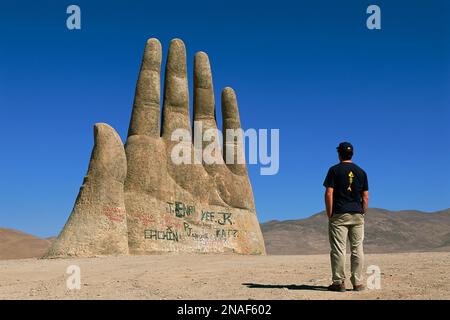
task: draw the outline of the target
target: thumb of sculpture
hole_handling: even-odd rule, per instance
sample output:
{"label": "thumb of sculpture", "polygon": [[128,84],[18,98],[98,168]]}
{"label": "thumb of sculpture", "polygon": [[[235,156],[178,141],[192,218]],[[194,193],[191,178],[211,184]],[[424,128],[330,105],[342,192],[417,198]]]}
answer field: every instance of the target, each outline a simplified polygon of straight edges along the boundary
{"label": "thumb of sculpture", "polygon": [[99,123],[94,126],[94,144],[88,169],[71,214],[65,226],[44,257],[47,258],[120,254],[128,254],[127,225],[123,191],[127,168],[125,152],[122,141],[116,131],[108,125],[103,123]]}

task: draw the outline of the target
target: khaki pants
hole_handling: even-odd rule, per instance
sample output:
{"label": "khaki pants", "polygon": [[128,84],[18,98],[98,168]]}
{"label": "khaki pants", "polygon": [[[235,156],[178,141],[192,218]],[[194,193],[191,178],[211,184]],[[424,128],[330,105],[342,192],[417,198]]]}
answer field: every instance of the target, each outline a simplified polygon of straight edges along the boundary
{"label": "khaki pants", "polygon": [[345,282],[345,266],[346,244],[347,237],[349,238],[351,251],[351,281],[353,285],[357,285],[362,284],[363,276],[363,272],[364,254],[363,250],[364,228],[364,215],[360,214],[352,214],[347,213],[343,214],[334,214],[329,220],[329,238],[331,250],[330,253],[333,283],[339,284]]}

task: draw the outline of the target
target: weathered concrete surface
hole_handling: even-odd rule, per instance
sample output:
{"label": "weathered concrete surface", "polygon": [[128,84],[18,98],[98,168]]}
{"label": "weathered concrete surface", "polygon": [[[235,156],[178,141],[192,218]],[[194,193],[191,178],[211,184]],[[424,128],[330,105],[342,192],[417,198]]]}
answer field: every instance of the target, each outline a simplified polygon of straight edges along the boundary
{"label": "weathered concrete surface", "polygon": [[[220,153],[218,163],[176,164],[171,159],[172,148],[178,143],[171,140],[173,131],[180,128],[193,132],[189,110],[189,94],[186,61],[186,50],[183,42],[178,39],[172,41],[169,48],[165,74],[162,121],[160,126],[160,77],[162,56],[161,45],[157,39],[150,39],[147,43],[136,88],[135,99],[125,149],[127,165],[121,172],[127,172],[124,181],[124,193],[120,192],[123,180],[115,180],[116,185],[107,182],[104,190],[109,197],[90,198],[86,206],[79,206],[82,190],[66,226],[49,252],[48,257],[70,255],[85,256],[107,254],[145,254],[161,252],[232,252],[244,254],[265,254],[264,242],[256,214],[252,189],[245,164],[226,164]],[[195,55],[194,68],[194,121],[200,121],[204,130],[217,128],[215,113],[215,102],[211,69],[206,53],[200,52]],[[222,93],[223,130],[241,128],[236,96],[232,88],[225,88]],[[114,239],[115,230],[111,227],[100,229],[101,235],[92,232],[91,224],[103,226],[105,207],[120,208],[114,210],[126,215],[126,222],[111,221],[120,231]],[[107,236],[114,240],[115,246],[106,250],[98,238]],[[225,154],[240,147],[237,142],[231,141],[220,148]],[[128,237],[128,247],[123,246],[123,230],[126,226]],[[196,152],[203,151],[191,149],[191,160]],[[116,167],[122,167],[122,154],[118,158],[121,163]],[[203,142],[203,149],[208,145]]]}

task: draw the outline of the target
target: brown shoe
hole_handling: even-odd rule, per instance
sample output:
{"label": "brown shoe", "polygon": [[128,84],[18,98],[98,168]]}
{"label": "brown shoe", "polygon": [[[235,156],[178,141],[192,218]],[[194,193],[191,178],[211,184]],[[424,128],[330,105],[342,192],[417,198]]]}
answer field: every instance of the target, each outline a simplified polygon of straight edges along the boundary
{"label": "brown shoe", "polygon": [[328,291],[343,292],[347,291],[346,290],[345,285],[344,283],[333,283],[332,285],[328,286]]}
{"label": "brown shoe", "polygon": [[362,284],[358,284],[360,285],[353,285],[353,291],[363,291],[365,290],[365,286]]}

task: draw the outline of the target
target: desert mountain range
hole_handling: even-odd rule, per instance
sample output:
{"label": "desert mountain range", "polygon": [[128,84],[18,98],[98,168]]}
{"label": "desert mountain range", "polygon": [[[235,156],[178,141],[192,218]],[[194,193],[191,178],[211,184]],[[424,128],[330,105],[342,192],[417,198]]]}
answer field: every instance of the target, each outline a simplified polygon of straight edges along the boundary
{"label": "desert mountain range", "polygon": [[[429,213],[411,210],[399,211],[392,211],[373,208],[368,210],[365,220],[365,234],[364,249],[366,253],[386,253],[440,251],[450,251],[450,209]],[[324,211],[305,219],[280,221],[271,221],[261,224],[267,252],[274,255],[293,254],[321,254],[329,252],[327,218]]]}
{"label": "desert mountain range", "polygon": [[[399,211],[393,211],[371,208],[366,215],[365,253],[428,252],[426,251],[450,251],[450,209],[429,213],[411,210]],[[329,252],[326,214],[322,212],[305,219],[279,221],[275,220],[267,222],[261,224],[266,246],[267,253],[271,255],[322,254]],[[0,228],[0,259],[15,259],[39,257],[45,253],[54,238],[43,239],[17,230]]]}
{"label": "desert mountain range", "polygon": [[54,238],[43,239],[23,232],[12,229],[0,228],[0,260],[7,259],[17,259],[37,257],[41,257],[46,251],[49,247]]}

